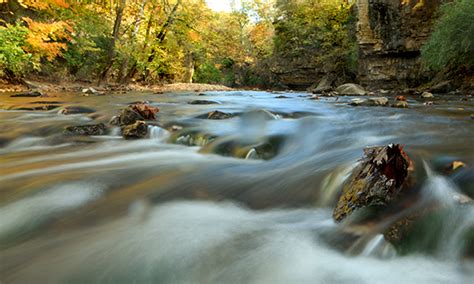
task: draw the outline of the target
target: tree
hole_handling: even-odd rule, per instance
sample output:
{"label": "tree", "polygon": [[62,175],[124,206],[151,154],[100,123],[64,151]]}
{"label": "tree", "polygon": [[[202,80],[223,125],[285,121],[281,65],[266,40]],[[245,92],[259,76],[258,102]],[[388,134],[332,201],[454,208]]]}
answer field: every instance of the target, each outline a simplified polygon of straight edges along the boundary
{"label": "tree", "polygon": [[106,79],[107,75],[115,60],[116,54],[116,44],[119,39],[120,26],[122,22],[123,13],[126,4],[126,0],[118,0],[116,4],[116,13],[113,29],[112,37],[110,46],[107,57],[107,64],[99,78],[99,84]]}
{"label": "tree", "polygon": [[427,66],[435,70],[440,70],[444,68],[451,68],[461,66],[468,68],[474,67],[474,16],[474,1],[470,0],[459,0],[446,3],[440,7],[440,17],[436,22],[429,40],[422,49],[422,56]]}

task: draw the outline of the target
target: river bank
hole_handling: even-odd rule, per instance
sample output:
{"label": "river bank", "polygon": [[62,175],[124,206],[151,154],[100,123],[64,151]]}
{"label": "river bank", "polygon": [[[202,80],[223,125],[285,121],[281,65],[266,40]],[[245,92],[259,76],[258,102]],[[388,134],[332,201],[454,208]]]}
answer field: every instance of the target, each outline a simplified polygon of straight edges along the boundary
{"label": "river bank", "polygon": [[82,90],[91,88],[99,92],[120,91],[139,91],[166,92],[194,91],[198,92],[211,91],[229,91],[234,89],[223,85],[192,83],[153,84],[148,85],[138,84],[130,84],[126,85],[112,84],[103,85],[99,86],[96,84],[88,82],[72,81],[63,81],[59,82],[42,78],[36,78],[29,80],[23,80],[23,83],[12,83],[0,80],[0,93],[9,92],[23,92],[31,90],[36,90],[44,92],[81,92]]}

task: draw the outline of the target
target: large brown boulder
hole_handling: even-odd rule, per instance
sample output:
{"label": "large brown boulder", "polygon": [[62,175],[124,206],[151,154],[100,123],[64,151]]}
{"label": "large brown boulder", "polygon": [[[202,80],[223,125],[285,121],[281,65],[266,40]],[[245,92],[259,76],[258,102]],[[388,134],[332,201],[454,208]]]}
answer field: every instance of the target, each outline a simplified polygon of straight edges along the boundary
{"label": "large brown boulder", "polygon": [[146,103],[140,103],[135,103],[131,104],[121,111],[118,119],[119,125],[122,126],[133,124],[137,121],[148,120],[156,120],[156,115],[159,111],[159,109],[150,105]]}
{"label": "large brown boulder", "polygon": [[137,121],[145,120],[144,119],[144,117],[130,107],[126,107],[128,108],[123,109],[120,114],[119,117],[119,125],[123,126],[133,124]]}

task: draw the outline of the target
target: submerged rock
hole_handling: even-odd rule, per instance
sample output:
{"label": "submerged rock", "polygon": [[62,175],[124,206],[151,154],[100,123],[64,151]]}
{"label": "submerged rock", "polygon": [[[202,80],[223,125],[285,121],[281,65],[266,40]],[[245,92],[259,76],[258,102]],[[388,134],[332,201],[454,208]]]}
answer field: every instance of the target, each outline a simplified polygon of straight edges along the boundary
{"label": "submerged rock", "polygon": [[250,121],[254,120],[276,120],[280,118],[279,116],[267,110],[263,109],[259,109],[257,110],[252,110],[242,114],[242,118]]}
{"label": "submerged rock", "polygon": [[126,139],[135,139],[144,138],[147,136],[148,132],[148,126],[146,122],[142,121],[136,121],[135,123],[128,125],[122,127],[122,136]]}
{"label": "submerged rock", "polygon": [[356,210],[360,208],[372,206],[385,206],[390,203],[399,198],[403,191],[406,190],[410,171],[412,167],[412,163],[403,149],[401,145],[392,145],[385,146],[380,146],[367,148],[364,150],[365,156],[354,170],[343,187],[341,195],[333,212],[333,217],[338,223]]}
{"label": "submerged rock", "polygon": [[392,103],[392,107],[397,108],[408,108],[408,102],[403,100],[399,100],[401,101],[396,101],[393,105]]}
{"label": "submerged rock", "polygon": [[335,91],[341,95],[356,96],[362,96],[367,95],[367,91],[363,89],[363,87],[357,84],[349,83],[347,84],[345,84],[338,86]]}
{"label": "submerged rock", "polygon": [[371,106],[386,106],[390,103],[389,102],[388,98],[384,97],[377,97],[373,98],[369,98],[367,101],[368,105]]}
{"label": "submerged rock", "polygon": [[106,132],[106,128],[105,124],[101,123],[98,124],[88,125],[70,126],[65,128],[64,132],[65,134],[74,135],[88,136],[93,135],[104,135]]}
{"label": "submerged rock", "polygon": [[233,117],[234,116],[230,113],[227,113],[219,111],[220,110],[214,110],[216,111],[209,112],[207,115],[207,119],[219,120],[224,119],[228,119]]}
{"label": "submerged rock", "polygon": [[217,136],[195,129],[184,129],[186,130],[177,131],[173,134],[170,140],[173,143],[189,146],[203,146],[211,142],[216,139]]}
{"label": "submerged rock", "polygon": [[88,107],[78,106],[69,106],[64,108],[59,111],[59,114],[67,115],[74,114],[79,114],[92,113],[96,112],[96,110]]}
{"label": "submerged rock", "polygon": [[267,138],[260,142],[253,144],[246,143],[238,139],[228,138],[217,139],[206,145],[202,148],[200,152],[205,153],[210,153],[243,159],[257,159],[268,160],[273,158],[279,153],[284,141],[284,137],[276,135]]}
{"label": "submerged rock", "polygon": [[195,105],[206,105],[215,104],[219,104],[219,103],[215,101],[205,100],[193,100],[189,102],[188,103],[188,104]]}
{"label": "submerged rock", "polygon": [[367,100],[366,99],[354,98],[356,99],[352,99],[350,103],[349,104],[349,105],[354,106],[362,106],[366,104]]}
{"label": "submerged rock", "polygon": [[355,106],[387,106],[389,102],[387,98],[385,97],[376,97],[374,98],[364,99],[356,98],[352,100],[351,101],[350,105]]}
{"label": "submerged rock", "polygon": [[30,103],[33,104],[48,104],[50,105],[57,104],[59,105],[64,103],[65,102],[57,101],[49,101],[46,100],[42,101],[35,101]]}
{"label": "submerged rock", "polygon": [[22,107],[14,108],[14,110],[18,110],[33,111],[46,111],[54,109],[60,107],[57,105],[52,104],[54,105],[46,105],[31,107]]}
{"label": "submerged rock", "polygon": [[27,92],[18,94],[11,95],[10,97],[39,97],[44,96],[41,92],[37,91],[29,91],[31,92]]}

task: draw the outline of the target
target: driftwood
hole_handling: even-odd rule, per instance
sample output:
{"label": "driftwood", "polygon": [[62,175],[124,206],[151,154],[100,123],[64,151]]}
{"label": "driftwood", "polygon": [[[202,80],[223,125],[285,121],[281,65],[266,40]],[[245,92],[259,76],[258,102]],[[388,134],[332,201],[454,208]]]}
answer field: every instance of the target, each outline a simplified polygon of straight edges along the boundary
{"label": "driftwood", "polygon": [[359,208],[371,206],[385,206],[398,199],[401,193],[408,188],[409,175],[412,169],[412,162],[404,151],[401,145],[391,145],[385,146],[380,146],[367,148],[364,150],[365,156],[344,185],[341,195],[333,212],[333,217],[335,221],[339,222]]}

